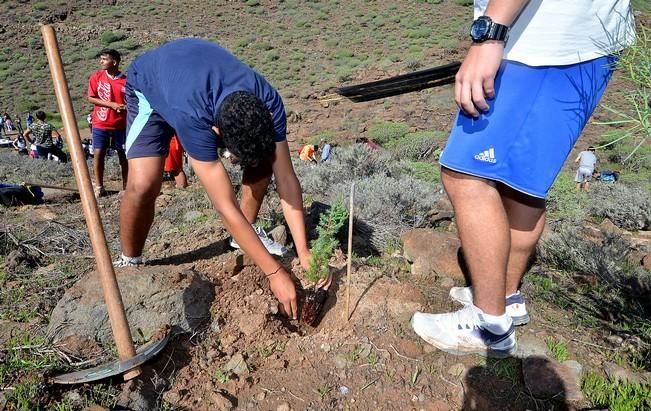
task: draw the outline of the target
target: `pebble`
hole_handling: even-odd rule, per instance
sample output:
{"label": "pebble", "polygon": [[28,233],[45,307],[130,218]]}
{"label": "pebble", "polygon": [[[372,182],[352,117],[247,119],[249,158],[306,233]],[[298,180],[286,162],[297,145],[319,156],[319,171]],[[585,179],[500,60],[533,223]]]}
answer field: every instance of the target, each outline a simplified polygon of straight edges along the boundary
{"label": "pebble", "polygon": [[347,359],[341,353],[334,358],[335,367],[339,369],[345,369],[348,363]]}
{"label": "pebble", "polygon": [[617,335],[611,335],[606,338],[606,339],[609,343],[616,347],[621,345],[623,342],[623,338]]}
{"label": "pebble", "polygon": [[262,391],[255,395],[255,399],[260,402],[265,400],[266,396],[266,393],[263,391]]}
{"label": "pebble", "polygon": [[349,394],[349,388],[345,386],[341,386],[339,389],[341,395],[345,396]]}
{"label": "pebble", "polygon": [[286,402],[282,403],[276,408],[276,411],[291,411],[291,409],[290,405]]}
{"label": "pebble", "polygon": [[219,333],[222,329],[220,325],[219,324],[219,319],[215,319],[211,324],[210,322],[210,331],[214,332],[215,334]]}

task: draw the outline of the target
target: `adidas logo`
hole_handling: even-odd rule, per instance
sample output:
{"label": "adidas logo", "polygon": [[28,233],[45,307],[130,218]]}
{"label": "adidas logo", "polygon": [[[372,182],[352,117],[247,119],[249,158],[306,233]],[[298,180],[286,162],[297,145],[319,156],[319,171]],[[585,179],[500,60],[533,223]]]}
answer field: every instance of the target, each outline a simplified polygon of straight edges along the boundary
{"label": "adidas logo", "polygon": [[481,161],[492,163],[496,163],[495,153],[493,148],[489,148],[489,149],[479,153],[474,156],[475,159]]}

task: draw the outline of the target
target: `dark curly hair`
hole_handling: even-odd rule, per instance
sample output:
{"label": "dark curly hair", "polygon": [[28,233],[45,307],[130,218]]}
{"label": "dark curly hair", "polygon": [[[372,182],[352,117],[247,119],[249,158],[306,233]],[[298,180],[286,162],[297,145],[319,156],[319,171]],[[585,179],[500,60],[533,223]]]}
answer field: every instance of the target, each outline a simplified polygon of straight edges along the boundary
{"label": "dark curly hair", "polygon": [[238,91],[227,96],[222,103],[219,112],[217,123],[221,137],[227,149],[238,158],[242,168],[256,167],[265,163],[269,163],[275,151],[274,126],[271,115],[265,105],[254,95],[248,92]]}

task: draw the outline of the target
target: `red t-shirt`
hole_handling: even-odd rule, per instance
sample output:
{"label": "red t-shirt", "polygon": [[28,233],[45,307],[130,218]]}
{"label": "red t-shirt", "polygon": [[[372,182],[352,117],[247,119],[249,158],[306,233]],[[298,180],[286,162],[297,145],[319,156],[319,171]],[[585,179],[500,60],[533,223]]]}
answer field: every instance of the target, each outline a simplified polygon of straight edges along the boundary
{"label": "red t-shirt", "polygon": [[[125,104],[125,97],[126,75],[120,73],[113,79],[105,70],[101,70],[92,74],[89,79],[88,97],[92,97],[107,101]],[[95,105],[92,116],[92,128],[111,130],[119,130],[126,129],[126,123],[127,115],[126,110],[122,110],[120,113],[107,107]]]}

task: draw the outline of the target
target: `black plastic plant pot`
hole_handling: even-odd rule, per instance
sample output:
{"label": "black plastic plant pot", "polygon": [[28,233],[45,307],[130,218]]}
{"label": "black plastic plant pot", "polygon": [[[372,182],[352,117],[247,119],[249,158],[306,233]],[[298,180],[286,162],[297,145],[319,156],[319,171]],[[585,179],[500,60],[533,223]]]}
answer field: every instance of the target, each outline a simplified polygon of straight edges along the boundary
{"label": "black plastic plant pot", "polygon": [[302,313],[301,318],[304,323],[310,326],[315,326],[317,323],[328,295],[327,290],[320,288],[318,289],[311,289],[306,292],[304,303],[302,309]]}

